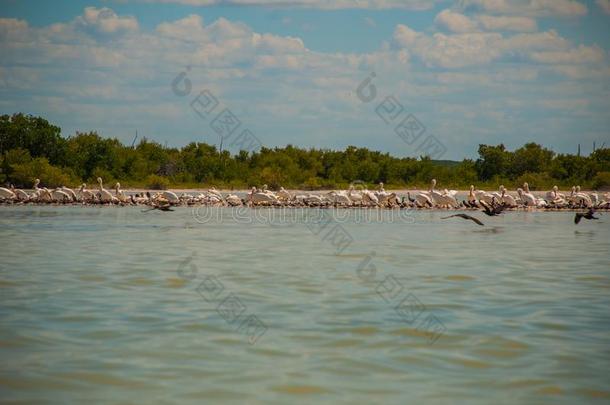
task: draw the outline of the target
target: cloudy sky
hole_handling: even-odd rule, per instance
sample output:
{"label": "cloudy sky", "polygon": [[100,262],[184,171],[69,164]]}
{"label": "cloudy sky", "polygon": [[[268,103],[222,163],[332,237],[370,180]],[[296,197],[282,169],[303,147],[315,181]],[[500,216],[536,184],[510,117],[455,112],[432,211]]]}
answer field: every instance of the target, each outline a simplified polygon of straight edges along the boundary
{"label": "cloudy sky", "polygon": [[[181,146],[192,140],[217,144],[220,138],[209,125],[215,115],[227,107],[241,123],[237,131],[248,129],[266,146],[293,145],[338,148],[350,145],[364,146],[402,156],[417,156],[417,142],[408,145],[393,131],[405,116],[411,114],[448,149],[443,158],[475,157],[478,144],[505,144],[512,149],[532,140],[562,152],[574,152],[579,142],[587,154],[594,142],[610,144],[610,0],[198,0],[34,1],[0,0],[0,113],[24,112],[43,116],[61,126],[65,136],[89,130],[130,143],[136,133],[169,145]],[[210,116],[196,114],[190,103],[205,89],[219,102]],[[360,85],[373,72],[374,99],[370,87]]]}

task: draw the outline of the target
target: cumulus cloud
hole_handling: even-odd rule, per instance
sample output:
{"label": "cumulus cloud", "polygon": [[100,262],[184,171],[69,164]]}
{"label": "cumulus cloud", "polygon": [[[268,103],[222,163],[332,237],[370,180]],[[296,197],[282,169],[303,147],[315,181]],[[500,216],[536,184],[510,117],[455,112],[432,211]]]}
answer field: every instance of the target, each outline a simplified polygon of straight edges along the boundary
{"label": "cumulus cloud", "polygon": [[603,50],[596,46],[591,47],[583,45],[577,46],[579,47],[561,51],[553,51],[533,52],[530,56],[534,61],[553,64],[582,64],[600,62],[604,60],[605,54]]}
{"label": "cumulus cloud", "polygon": [[477,24],[472,20],[468,17],[462,14],[445,9],[438,14],[435,19],[435,23],[440,26],[445,28],[452,32],[459,33],[473,32],[478,30]]}
{"label": "cumulus cloud", "polygon": [[508,16],[477,15],[470,17],[449,9],[445,9],[438,14],[435,19],[435,24],[439,27],[454,33],[465,33],[481,31],[503,31],[526,32],[533,32],[537,30],[536,20],[530,17]]}
{"label": "cumulus cloud", "polygon": [[463,9],[470,9],[481,10],[487,13],[496,14],[515,15],[535,17],[549,17],[553,16],[568,17],[581,16],[587,14],[588,10],[585,4],[578,1],[572,0],[461,0],[460,4]]}
{"label": "cumulus cloud", "polygon": [[295,0],[291,1],[283,0],[147,0],[150,2],[175,3],[196,6],[233,5],[247,6],[290,7],[329,9],[397,9],[420,10],[428,10],[444,0]]}
{"label": "cumulus cloud", "polygon": [[[430,36],[413,30],[405,25],[398,25],[394,33],[395,44],[399,47],[405,48],[417,55],[428,67],[459,68],[468,66],[486,64],[504,57],[515,56],[521,56],[530,57],[534,51],[555,51],[555,53],[548,55],[537,54],[537,58],[557,58],[562,51],[570,51],[570,43],[553,30],[533,33],[522,33],[506,37],[499,33],[483,32],[470,32],[447,35],[442,33],[436,33]],[[586,57],[590,57],[588,51]]]}
{"label": "cumulus cloud", "polygon": [[108,8],[102,8],[88,7],[84,9],[84,14],[77,19],[76,23],[86,29],[91,29],[99,33],[107,34],[111,34],[134,31],[138,30],[138,22],[134,17],[128,16],[119,16],[112,10]]}
{"label": "cumulus cloud", "polygon": [[505,31],[528,32],[533,32],[537,30],[537,24],[535,18],[514,16],[501,16],[479,15],[476,18],[482,28],[489,31]]}

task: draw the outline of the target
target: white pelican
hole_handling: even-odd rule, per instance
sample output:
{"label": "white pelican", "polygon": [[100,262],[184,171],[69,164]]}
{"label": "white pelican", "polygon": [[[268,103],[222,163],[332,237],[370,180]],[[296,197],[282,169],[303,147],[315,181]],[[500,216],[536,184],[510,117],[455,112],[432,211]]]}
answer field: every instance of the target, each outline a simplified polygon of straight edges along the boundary
{"label": "white pelican", "polygon": [[229,194],[225,199],[230,206],[241,206],[242,204],[242,200],[237,195],[233,194]]}
{"label": "white pelican", "polygon": [[416,204],[419,208],[427,206],[432,207],[434,206],[434,201],[432,197],[432,191],[433,191],[436,184],[436,180],[432,178],[430,190],[426,191],[421,191],[416,194],[415,199]]}
{"label": "white pelican", "polygon": [[437,183],[435,178],[433,179],[431,185],[430,192],[429,190],[429,195],[432,200],[434,204],[440,207],[453,207],[455,208],[458,204],[456,200],[453,196],[449,194],[448,190],[445,189],[443,193],[440,192],[434,189]]}
{"label": "white pelican", "polygon": [[285,201],[289,201],[292,199],[292,195],[286,190],[285,191],[284,187],[281,187],[278,193],[278,196],[280,200]]}
{"label": "white pelican", "polygon": [[208,195],[214,195],[216,196],[218,200],[222,201],[223,199],[222,194],[214,187],[210,188],[212,189],[208,189]]}
{"label": "white pelican", "polygon": [[585,194],[580,192],[580,186],[573,186],[572,189],[571,193],[567,198],[571,203],[587,207],[590,207],[592,204],[591,200],[589,196]]}
{"label": "white pelican", "polygon": [[119,182],[118,181],[115,185],[115,196],[118,200],[122,202],[126,202],[127,200],[126,194],[121,190],[121,186]]}
{"label": "white pelican", "polygon": [[81,201],[92,201],[95,199],[95,195],[93,192],[86,189],[86,185],[87,184],[83,183],[77,193],[80,198]]}
{"label": "white pelican", "polygon": [[547,192],[546,195],[546,200],[550,202],[552,202],[561,199],[565,200],[565,195],[558,192],[559,190],[557,185],[553,186],[552,190]]}
{"label": "white pelican", "polygon": [[11,200],[16,199],[16,196],[14,192],[7,188],[1,187],[0,188],[0,199],[7,200]]}
{"label": "white pelican", "polygon": [[252,187],[251,191],[248,195],[248,200],[255,204],[269,204],[278,202],[277,197],[272,193],[265,192],[266,188],[264,185],[263,190],[259,191],[254,187]]}
{"label": "white pelican", "polygon": [[61,202],[63,203],[72,201],[72,197],[69,194],[58,187],[50,192],[52,200],[56,202]]}
{"label": "white pelican", "polygon": [[369,204],[376,205],[380,202],[379,201],[378,197],[372,192],[366,189],[362,191],[363,201],[363,202]]}
{"label": "white pelican", "polygon": [[167,200],[169,202],[175,204],[179,203],[180,201],[179,197],[174,193],[166,190],[161,193],[161,196]]}
{"label": "white pelican", "polygon": [[353,185],[350,185],[349,190],[348,188],[347,194],[349,198],[352,202],[359,203],[363,202],[363,197],[362,193],[355,190]]}
{"label": "white pelican", "polygon": [[487,193],[486,191],[482,190],[474,190],[473,192],[475,196],[475,197],[478,201],[482,201],[488,204],[492,204],[495,196],[496,199],[498,197],[493,194]]}
{"label": "white pelican", "polygon": [[62,185],[59,189],[69,195],[72,200],[74,201],[78,200],[77,199],[75,192],[71,189],[67,187],[63,186]]}
{"label": "white pelican", "polygon": [[509,194],[508,193],[506,188],[502,185],[500,186],[501,194],[500,202],[507,205],[509,207],[516,207],[517,203],[514,197]]}
{"label": "white pelican", "polygon": [[101,177],[98,177],[97,180],[99,187],[98,195],[101,202],[111,202],[116,199],[109,191],[103,188],[103,181]]}
{"label": "white pelican", "polygon": [[15,188],[14,185],[11,185],[11,190],[15,195],[17,200],[21,201],[25,201],[29,200],[30,196],[24,190],[18,189]]}
{"label": "white pelican", "polygon": [[529,206],[536,206],[537,204],[536,198],[530,193],[528,193],[524,192],[522,188],[518,188],[517,191],[520,198],[524,205]]}
{"label": "white pelican", "polygon": [[332,191],[328,193],[329,198],[333,203],[341,205],[348,206],[352,204],[351,200],[348,195],[347,192],[343,191]]}

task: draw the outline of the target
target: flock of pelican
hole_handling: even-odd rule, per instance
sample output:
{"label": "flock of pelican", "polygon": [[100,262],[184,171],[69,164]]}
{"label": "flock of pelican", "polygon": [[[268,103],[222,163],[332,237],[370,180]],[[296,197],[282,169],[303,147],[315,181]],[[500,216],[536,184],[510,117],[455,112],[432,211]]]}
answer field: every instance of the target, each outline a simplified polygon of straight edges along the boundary
{"label": "flock of pelican", "polygon": [[147,205],[152,207],[186,205],[234,206],[278,206],[301,207],[360,207],[462,209],[468,208],[475,209],[487,206],[501,205],[505,209],[525,208],[554,209],[579,209],[583,208],[610,209],[610,192],[600,196],[597,192],[587,193],[580,190],[580,186],[574,186],[569,194],[562,194],[556,185],[542,197],[536,196],[530,191],[528,183],[524,183],[522,188],[516,190],[516,195],[511,194],[502,184],[498,191],[488,192],[471,186],[465,200],[458,201],[457,190],[436,190],[437,181],[433,178],[429,189],[415,192],[413,197],[409,191],[406,196],[400,196],[393,192],[386,192],[381,182],[376,190],[360,189],[351,186],[346,190],[337,190],[323,193],[293,194],[281,187],[279,191],[273,192],[265,185],[261,188],[253,187],[244,199],[235,194],[223,194],[214,188],[195,195],[184,193],[179,195],[171,191],[136,193],[127,194],[121,188],[120,183],[116,183],[113,190],[105,189],[101,178],[97,178],[98,188],[88,190],[86,183],[74,190],[64,186],[52,189],[40,188],[40,179],[35,179],[32,192],[12,187],[8,188],[0,187],[0,202],[4,203],[101,204],[132,205]]}

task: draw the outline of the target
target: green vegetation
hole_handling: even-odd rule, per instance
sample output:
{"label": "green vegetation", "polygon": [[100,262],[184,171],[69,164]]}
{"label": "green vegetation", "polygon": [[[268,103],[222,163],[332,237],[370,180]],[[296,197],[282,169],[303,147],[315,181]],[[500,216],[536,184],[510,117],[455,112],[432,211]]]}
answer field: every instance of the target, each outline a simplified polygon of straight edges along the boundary
{"label": "green vegetation", "polygon": [[487,188],[496,188],[501,184],[513,188],[527,181],[533,189],[548,189],[555,184],[565,187],[578,184],[586,188],[602,188],[610,186],[610,148],[599,149],[587,157],[555,153],[535,143],[529,143],[511,153],[502,146],[479,145],[479,157],[476,161],[466,159],[461,162],[435,161],[428,159],[399,158],[363,148],[349,147],[343,151],[312,149],[306,150],[289,145],[282,148],[264,148],[256,152],[242,151],[235,155],[204,143],[191,143],[181,148],[167,148],[157,143],[144,139],[132,148],[114,139],[106,139],[94,132],[82,133],[66,138],[62,137],[60,128],[39,117],[17,114],[0,116],[0,183],[11,183],[19,187],[31,187],[35,178],[40,178],[42,184],[48,187],[63,185],[75,186],[83,182],[95,183],[95,178],[101,176],[108,185],[120,180],[123,187],[168,188],[192,188],[208,186],[231,188],[244,188],[254,185],[268,184],[272,188],[283,187],[312,189],[321,188],[343,188],[353,181],[358,180],[373,184],[382,181],[390,188],[427,186],[431,178],[437,178],[442,188],[466,188],[471,184]]}

